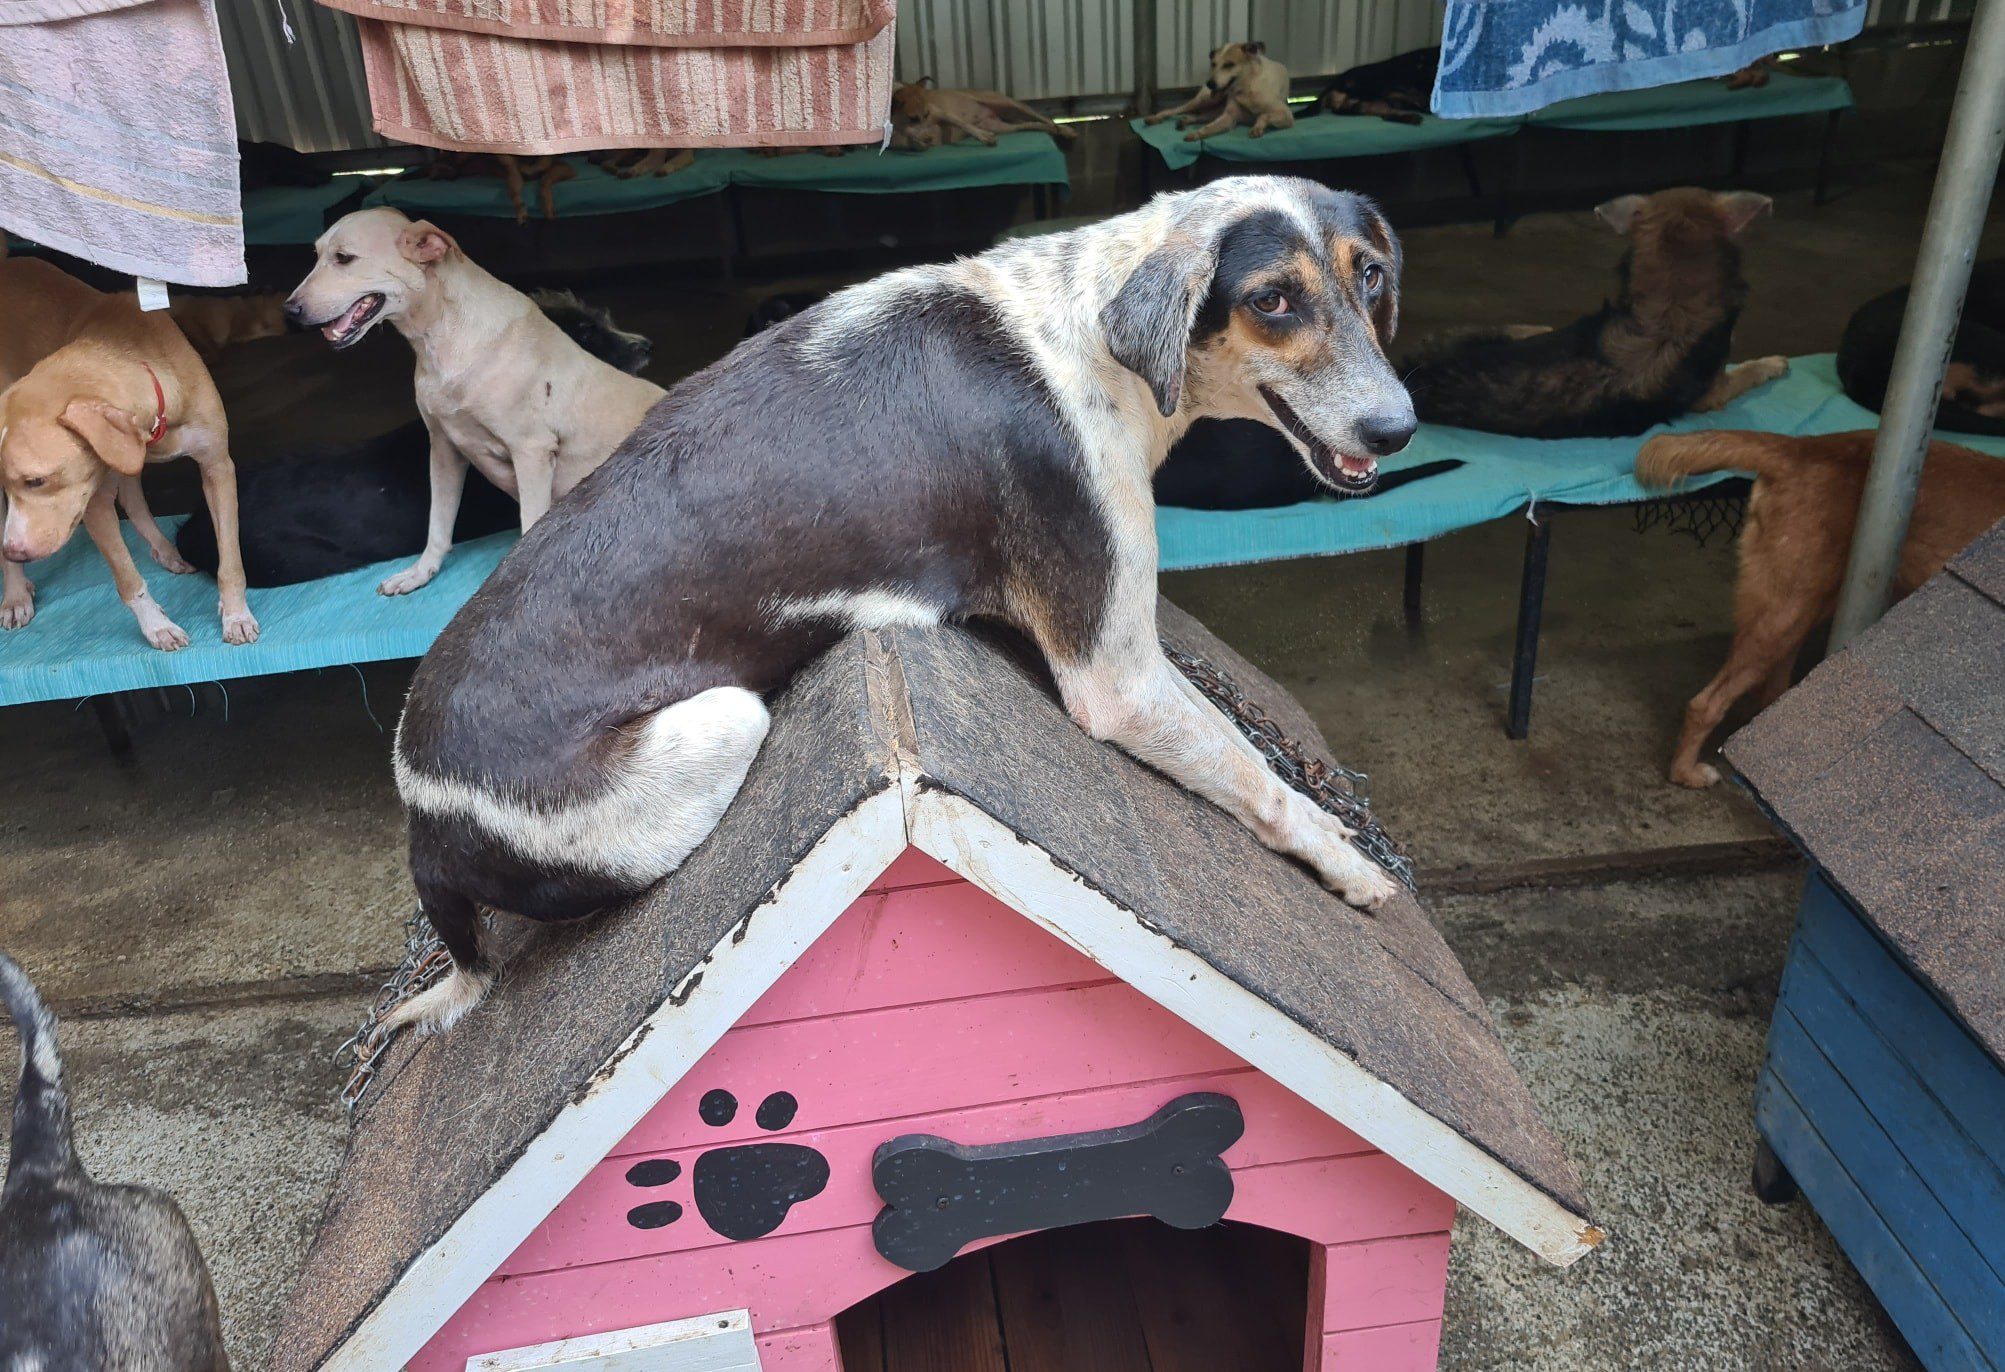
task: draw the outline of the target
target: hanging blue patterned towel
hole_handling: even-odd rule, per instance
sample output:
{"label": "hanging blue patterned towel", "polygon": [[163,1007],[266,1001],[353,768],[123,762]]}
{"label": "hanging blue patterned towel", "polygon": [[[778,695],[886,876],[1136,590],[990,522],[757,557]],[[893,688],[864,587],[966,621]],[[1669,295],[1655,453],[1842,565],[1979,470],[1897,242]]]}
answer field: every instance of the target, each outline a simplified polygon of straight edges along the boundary
{"label": "hanging blue patterned towel", "polygon": [[1776,51],[1841,42],[1858,34],[1866,17],[1866,0],[1629,0],[1446,0],[1442,56],[1432,101],[1434,113],[1448,118],[1501,117],[1526,114],[1555,102],[1581,96],[1725,75]]}

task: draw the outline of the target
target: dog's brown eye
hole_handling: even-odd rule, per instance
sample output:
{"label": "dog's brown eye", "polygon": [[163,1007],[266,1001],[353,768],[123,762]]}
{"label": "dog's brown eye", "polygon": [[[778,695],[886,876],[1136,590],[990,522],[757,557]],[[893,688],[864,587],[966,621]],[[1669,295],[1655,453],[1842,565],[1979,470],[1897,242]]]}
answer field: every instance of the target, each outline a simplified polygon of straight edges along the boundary
{"label": "dog's brown eye", "polygon": [[45,486],[48,478],[42,477],[28,477],[23,482],[23,486],[30,489],[35,489]]}
{"label": "dog's brown eye", "polygon": [[1286,296],[1277,291],[1266,291],[1252,298],[1251,303],[1256,310],[1264,315],[1275,316],[1287,313],[1289,309],[1289,302]]}
{"label": "dog's brown eye", "polygon": [[1375,292],[1383,285],[1384,271],[1377,263],[1368,263],[1364,268],[1361,274],[1362,284],[1367,291]]}
{"label": "dog's brown eye", "polygon": [[347,252],[337,252],[334,256],[335,263],[339,265],[347,265],[352,263],[355,259],[354,254]]}

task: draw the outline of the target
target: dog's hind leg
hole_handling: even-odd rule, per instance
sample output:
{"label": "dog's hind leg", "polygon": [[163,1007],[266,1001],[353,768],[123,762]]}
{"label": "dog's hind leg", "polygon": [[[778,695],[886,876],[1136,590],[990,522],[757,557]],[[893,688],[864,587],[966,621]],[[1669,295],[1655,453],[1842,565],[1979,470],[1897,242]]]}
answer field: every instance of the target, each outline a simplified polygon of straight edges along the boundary
{"label": "dog's hind leg", "polygon": [[420,907],[452,957],[452,969],[443,980],[392,1009],[382,1020],[382,1032],[387,1035],[416,1024],[425,1032],[441,1032],[458,1022],[482,1000],[495,980],[494,968],[478,943],[480,913],[476,905],[459,892],[433,882],[419,882]]}
{"label": "dog's hind leg", "polygon": [[1788,674],[1801,647],[1819,619],[1818,605],[1793,598],[1774,602],[1738,626],[1727,659],[1717,675],[1689,703],[1682,731],[1668,771],[1671,782],[1693,789],[1709,788],[1721,779],[1716,767],[1699,760],[1702,748],[1736,702],[1759,683],[1771,683],[1780,675],[1786,688]]}
{"label": "dog's hind leg", "polygon": [[[397,783],[407,807],[434,825],[475,830],[474,844],[499,843],[517,863],[580,874],[630,898],[676,870],[714,829],[743,783],[771,722],[760,696],[739,686],[716,687],[628,721],[613,730],[625,747],[602,765],[594,795],[563,806],[522,805],[469,785],[435,779],[397,755]],[[494,967],[478,947],[477,906],[464,892],[432,888],[414,823],[413,873],[428,917],[455,960],[449,979],[400,1008],[387,1027],[415,1025],[429,1032],[446,1027],[478,1003],[494,979]],[[535,909],[518,905],[514,913],[537,917]],[[506,898],[488,902],[505,908]]]}

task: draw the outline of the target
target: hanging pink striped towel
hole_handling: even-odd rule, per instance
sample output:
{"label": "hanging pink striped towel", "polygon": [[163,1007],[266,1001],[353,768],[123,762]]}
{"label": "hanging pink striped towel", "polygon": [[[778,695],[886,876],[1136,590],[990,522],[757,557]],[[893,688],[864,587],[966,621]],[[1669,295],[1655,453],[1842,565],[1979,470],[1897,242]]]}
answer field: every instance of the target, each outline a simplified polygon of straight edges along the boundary
{"label": "hanging pink striped towel", "polygon": [[357,15],[377,131],[403,141],[462,151],[534,154],[628,147],[792,146],[878,142],[888,116],[894,56],[893,0],[320,0]]}

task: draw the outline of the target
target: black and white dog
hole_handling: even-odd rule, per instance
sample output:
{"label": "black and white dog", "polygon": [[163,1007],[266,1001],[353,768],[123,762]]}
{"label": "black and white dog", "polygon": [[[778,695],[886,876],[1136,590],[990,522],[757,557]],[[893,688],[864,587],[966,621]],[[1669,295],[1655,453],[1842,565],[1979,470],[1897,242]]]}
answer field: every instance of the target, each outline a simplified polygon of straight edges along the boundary
{"label": "black and white dog", "polygon": [[1069,233],[1009,242],[971,260],[895,272],[838,294],[750,340],[671,391],[603,465],[531,529],[443,633],[416,673],[396,737],[395,774],[409,817],[411,868],[423,908],[453,956],[454,974],[401,1009],[393,1023],[444,1027],[478,1001],[493,975],[476,937],[482,908],[548,921],[580,917],[638,893],[677,867],[713,827],[740,786],[769,726],[763,697],[848,630],[983,616],[1008,621],[1038,643],[1074,719],[1232,813],[1266,844],[1303,861],[1348,902],[1371,909],[1392,890],[1388,877],[1350,845],[1348,829],[1282,781],[1164,657],[1156,637],[1157,557],[1150,478],[1176,439],[1200,416],[1252,418],[1282,431],[1317,478],[1340,490],[1365,491],[1414,429],[1413,407],[1384,355],[1398,314],[1399,243],[1370,201],[1294,178],[1228,178]]}
{"label": "black and white dog", "polygon": [[0,995],[19,1035],[22,1062],[5,1183],[0,1188],[0,1369],[59,1372],[227,1372],[218,1305],[196,1238],[172,1198],[142,1187],[98,1184],[85,1172],[73,1149],[69,1105],[52,1019],[19,964],[0,953]]}

